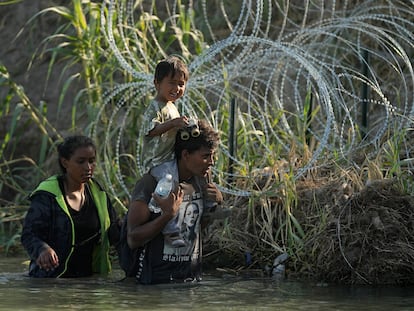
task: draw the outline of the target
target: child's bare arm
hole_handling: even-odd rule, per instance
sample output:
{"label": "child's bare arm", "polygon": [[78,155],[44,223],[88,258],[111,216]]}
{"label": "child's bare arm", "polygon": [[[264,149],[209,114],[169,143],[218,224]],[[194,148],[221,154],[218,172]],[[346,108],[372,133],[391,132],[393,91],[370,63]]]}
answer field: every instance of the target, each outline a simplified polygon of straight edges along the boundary
{"label": "child's bare arm", "polygon": [[177,128],[182,128],[188,125],[188,118],[185,116],[180,116],[182,117],[175,118],[159,124],[152,129],[147,135],[151,137],[160,136],[164,133],[172,129]]}

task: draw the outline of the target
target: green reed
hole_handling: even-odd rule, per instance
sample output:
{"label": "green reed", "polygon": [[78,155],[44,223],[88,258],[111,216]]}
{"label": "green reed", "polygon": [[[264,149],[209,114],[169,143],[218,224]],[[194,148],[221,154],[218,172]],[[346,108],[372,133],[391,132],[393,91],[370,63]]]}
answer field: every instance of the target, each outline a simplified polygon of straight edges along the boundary
{"label": "green reed", "polygon": [[[221,133],[223,146],[216,162],[216,181],[226,188],[248,192],[248,195],[226,194],[225,206],[233,212],[230,218],[212,224],[208,243],[239,259],[244,252],[251,252],[258,264],[270,263],[278,253],[287,252],[299,263],[306,256],[303,252],[312,239],[326,229],[332,206],[323,204],[314,196],[308,206],[317,221],[309,223],[303,216],[298,184],[315,180],[325,173],[324,168],[332,169],[328,179],[352,185],[358,190],[368,181],[394,175],[405,177],[407,157],[400,159],[409,131],[389,131],[386,142],[371,150],[369,146],[361,151],[363,161],[344,157],[343,149],[352,148],[354,141],[362,138],[353,136],[354,128],[333,128],[332,132],[343,134],[342,146],[329,137],[330,148],[322,149],[321,154],[310,171],[297,179],[297,171],[310,160],[321,143],[324,123],[322,100],[314,82],[296,90],[301,113],[296,113],[289,93],[281,88],[270,95],[263,90],[268,81],[263,77],[251,93],[243,84],[249,82],[246,76],[235,80],[223,60],[220,60],[222,81],[219,95],[208,91],[209,85],[188,95],[198,106],[196,111],[205,114]],[[49,76],[58,62],[65,62],[64,71],[75,70],[64,84],[57,104],[60,112],[67,92],[76,81],[83,84],[73,100],[71,108],[71,132],[82,130],[85,134],[92,134],[98,143],[98,177],[104,179],[120,214],[124,213],[134,183],[140,176],[136,155],[137,141],[142,115],[149,100],[148,92],[136,93],[133,88],[126,88],[125,92],[110,93],[122,83],[140,83],[140,89],[150,90],[152,86],[120,65],[104,34],[106,26],[113,29],[114,43],[125,56],[126,63],[138,73],[152,75],[151,69],[158,60],[169,54],[177,54],[189,62],[208,49],[209,43],[199,28],[211,29],[210,37],[223,28],[223,24],[235,26],[236,16],[216,21],[221,26],[202,24],[190,2],[177,1],[175,7],[166,6],[167,17],[161,18],[154,1],[145,9],[141,0],[134,3],[140,14],[128,16],[129,22],[117,18],[126,11],[124,0],[117,2],[113,24],[109,25],[108,7],[101,16],[102,2],[73,0],[70,5],[50,7],[36,14],[27,24],[28,29],[42,15],[55,14],[61,17],[61,22],[54,33],[41,42],[32,59],[50,56]],[[32,103],[22,88],[11,80],[6,68],[1,66],[0,85],[9,91],[1,103],[1,117],[10,116],[11,120],[0,149],[1,163],[0,189],[12,188],[16,196],[1,205],[16,207],[0,217],[0,236],[5,237],[0,242],[6,250],[17,243],[23,206],[27,208],[27,195],[37,182],[46,176],[47,158],[55,152],[56,140],[62,138],[64,129],[46,119],[47,108],[53,103]],[[320,27],[325,29],[313,37],[304,31],[310,18],[310,25],[319,18],[323,21],[327,16],[307,1],[308,8],[314,8],[313,16],[295,15],[293,30],[289,30],[289,13],[279,1],[277,5],[282,17],[274,26],[260,29],[249,20],[242,31],[270,34],[276,29],[288,37],[298,31],[302,37],[317,38],[332,37],[319,46],[303,41],[303,48],[318,51],[322,63],[336,62],[339,58],[356,73],[359,60],[345,53],[349,49],[364,46],[351,44],[354,35],[363,42],[368,40],[353,29],[342,37],[339,33],[348,31],[345,24],[331,30],[321,21]],[[41,132],[39,154],[32,158],[15,155],[16,144],[24,131],[33,126]],[[235,160],[232,168],[234,173],[229,176],[230,106],[232,98],[236,98],[235,125]],[[357,106],[353,99],[360,85],[351,81],[355,78],[364,79],[359,74],[340,82],[352,93],[345,99]],[[299,77],[296,81],[288,75],[290,68],[283,71],[283,57],[279,65],[283,84],[293,88],[303,82]],[[352,107],[333,113],[341,122],[354,113],[356,108]],[[268,100],[281,101],[284,108],[274,105],[264,111],[262,103]],[[379,60],[387,48],[378,31]],[[260,117],[260,113],[251,114],[247,108],[273,116],[267,119]],[[217,103],[211,107],[205,104],[204,98]],[[333,93],[340,85],[330,81]],[[209,72],[207,66],[198,69],[200,73]],[[342,62],[332,66],[337,70],[341,69]],[[333,96],[339,107],[342,98]],[[317,257],[316,246],[311,251],[312,256]],[[403,49],[396,45],[396,55]],[[376,81],[369,81],[377,90]],[[121,98],[125,105],[117,104]],[[406,184],[407,189],[412,190],[412,186]],[[382,80],[388,75],[379,75]]]}

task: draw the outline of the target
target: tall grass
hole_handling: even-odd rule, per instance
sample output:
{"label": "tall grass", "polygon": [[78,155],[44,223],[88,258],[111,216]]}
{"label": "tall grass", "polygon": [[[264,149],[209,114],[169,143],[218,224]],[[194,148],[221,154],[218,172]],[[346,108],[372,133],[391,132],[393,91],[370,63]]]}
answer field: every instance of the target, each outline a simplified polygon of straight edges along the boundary
{"label": "tall grass", "polygon": [[[2,210],[0,214],[0,249],[4,248],[6,252],[19,248],[20,242],[21,221],[27,208],[27,189],[32,186],[31,181],[45,177],[41,168],[36,162],[43,163],[48,155],[47,145],[53,143],[50,134],[56,134],[55,129],[42,114],[42,109],[33,105],[33,104],[23,91],[23,88],[12,81],[6,68],[0,64],[0,85],[6,95],[1,103],[1,116],[3,120],[9,124],[8,132],[2,133],[2,143],[0,147],[0,189],[2,196],[0,203]],[[40,141],[38,159],[33,159],[19,153],[19,146],[25,144],[23,137],[28,128],[32,128],[36,125],[40,131]],[[24,113],[28,115],[29,119],[22,117]],[[18,99],[18,104],[14,103]]]}
{"label": "tall grass", "polygon": [[[64,84],[59,105],[73,81],[80,80],[85,85],[74,100],[71,109],[72,129],[81,127],[98,143],[100,162],[98,176],[103,179],[121,214],[127,206],[130,193],[137,178],[141,176],[140,158],[142,135],[141,123],[147,103],[153,94],[153,71],[158,60],[169,54],[177,54],[187,62],[191,73],[187,93],[178,105],[182,113],[208,119],[221,134],[222,142],[214,170],[214,178],[226,196],[226,204],[233,212],[233,217],[215,225],[212,242],[234,256],[247,252],[253,253],[259,263],[268,262],[281,251],[299,258],[307,243],[326,226],[330,210],[314,199],[308,207],[321,222],[312,228],[304,220],[298,186],[305,184],[314,185],[318,179],[330,179],[361,189],[367,180],[393,175],[402,178],[412,167],[408,141],[412,125],[414,72],[412,64],[413,46],[413,12],[405,1],[364,1],[355,7],[348,2],[305,1],[303,7],[289,6],[289,1],[242,1],[238,3],[177,1],[166,3],[162,10],[152,1],[73,1],[66,7],[50,7],[36,14],[31,21],[44,14],[58,14],[64,21],[60,27],[43,41],[34,57],[48,54],[51,58],[49,72],[53,71],[57,62],[65,62],[67,69],[80,68]],[[17,96],[23,103],[14,113],[15,125],[23,113],[29,112],[43,136],[40,161],[36,161],[40,172],[47,152],[53,152],[54,140],[61,136],[60,131],[43,117],[49,103],[35,107],[4,73],[2,83],[9,86],[11,94],[2,106],[4,115],[10,115],[11,98]],[[361,103],[368,104],[369,124],[364,137],[360,135]],[[2,149],[9,148],[10,138],[16,136],[15,127],[11,126]],[[236,102],[234,116],[231,107],[232,99]],[[229,147],[233,142],[236,147],[232,155]],[[361,94],[362,87],[367,87],[367,93]],[[234,126],[235,138],[229,134]],[[406,184],[407,192],[413,188]]]}

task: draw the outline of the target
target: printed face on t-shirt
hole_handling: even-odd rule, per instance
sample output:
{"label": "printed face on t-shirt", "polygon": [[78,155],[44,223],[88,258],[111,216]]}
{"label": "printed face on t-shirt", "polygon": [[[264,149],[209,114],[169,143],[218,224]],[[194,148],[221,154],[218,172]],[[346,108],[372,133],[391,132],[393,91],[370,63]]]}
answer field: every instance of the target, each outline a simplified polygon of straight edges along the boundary
{"label": "printed face on t-shirt", "polygon": [[199,214],[199,208],[197,204],[191,203],[192,204],[188,204],[184,215],[184,223],[189,227],[193,227],[195,224],[198,218]]}
{"label": "printed face on t-shirt", "polygon": [[198,254],[198,237],[200,229],[200,220],[203,208],[203,202],[201,193],[194,191],[193,185],[185,183],[186,184],[180,184],[186,194],[184,195],[183,200],[180,206],[180,210],[178,216],[178,225],[180,228],[180,233],[181,237],[186,243],[186,247],[176,248],[172,247],[168,242],[164,242],[164,254],[163,259],[167,261],[188,261],[194,256]]}

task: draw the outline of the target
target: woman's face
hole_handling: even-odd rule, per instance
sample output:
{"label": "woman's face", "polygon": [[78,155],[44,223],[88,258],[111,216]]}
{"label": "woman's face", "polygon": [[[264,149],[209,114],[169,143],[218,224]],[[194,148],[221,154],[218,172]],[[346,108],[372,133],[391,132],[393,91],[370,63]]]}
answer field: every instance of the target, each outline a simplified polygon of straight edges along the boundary
{"label": "woman's face", "polygon": [[194,226],[197,220],[199,212],[198,213],[198,208],[197,208],[193,205],[189,205],[185,212],[184,221],[187,225],[188,226]]}
{"label": "woman's face", "polygon": [[91,145],[86,147],[81,147],[75,150],[75,151],[69,159],[62,158],[61,161],[66,170],[66,175],[68,179],[75,183],[83,183],[88,182],[92,178],[96,165],[96,151]]}
{"label": "woman's face", "polygon": [[184,179],[189,178],[192,176],[198,176],[203,177],[207,176],[208,172],[214,164],[215,149],[210,149],[206,147],[201,147],[200,149],[190,153],[186,150],[183,151],[182,158],[183,160],[181,166],[180,178]]}

